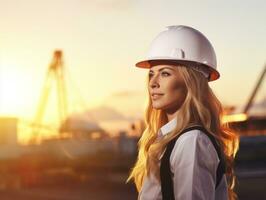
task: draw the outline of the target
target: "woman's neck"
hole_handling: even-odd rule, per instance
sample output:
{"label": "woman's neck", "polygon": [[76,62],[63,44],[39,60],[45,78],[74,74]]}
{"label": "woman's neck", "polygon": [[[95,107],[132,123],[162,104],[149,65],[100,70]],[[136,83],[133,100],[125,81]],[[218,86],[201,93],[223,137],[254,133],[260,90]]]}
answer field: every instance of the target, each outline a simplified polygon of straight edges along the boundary
{"label": "woman's neck", "polygon": [[167,118],[168,122],[175,118],[176,117],[179,110],[180,109],[176,110],[167,110],[166,113]]}

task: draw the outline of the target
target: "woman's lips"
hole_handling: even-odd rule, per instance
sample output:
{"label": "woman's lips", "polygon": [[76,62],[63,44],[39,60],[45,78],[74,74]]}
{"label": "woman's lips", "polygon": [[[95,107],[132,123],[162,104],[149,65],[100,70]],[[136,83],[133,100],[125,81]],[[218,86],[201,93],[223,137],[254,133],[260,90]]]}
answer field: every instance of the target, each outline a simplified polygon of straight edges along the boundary
{"label": "woman's lips", "polygon": [[152,94],[151,97],[154,101],[155,100],[163,96],[163,94]]}

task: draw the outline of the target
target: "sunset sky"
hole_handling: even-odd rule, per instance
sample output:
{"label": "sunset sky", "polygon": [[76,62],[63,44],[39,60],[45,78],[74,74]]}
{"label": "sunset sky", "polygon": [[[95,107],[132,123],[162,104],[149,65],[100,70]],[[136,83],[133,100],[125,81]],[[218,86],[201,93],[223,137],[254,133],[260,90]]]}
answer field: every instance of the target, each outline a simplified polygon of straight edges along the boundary
{"label": "sunset sky", "polygon": [[61,49],[64,54],[65,65],[72,79],[69,94],[78,98],[76,87],[78,88],[80,95],[88,108],[103,105],[112,105],[126,112],[126,108],[122,108],[118,98],[119,94],[126,107],[125,98],[134,96],[134,98],[128,98],[128,105],[136,109],[144,107],[145,82],[146,70],[135,68],[134,64],[141,59],[145,58],[148,47],[153,38],[168,25],[181,24],[191,26],[199,30],[207,36],[215,48],[221,77],[218,81],[211,83],[211,87],[223,103],[235,105],[244,104],[251,92],[266,61],[266,2],[261,0],[253,1],[212,1],[142,0],[34,0],[0,0],[0,115],[6,115],[32,118],[35,112],[47,69],[55,49]]}

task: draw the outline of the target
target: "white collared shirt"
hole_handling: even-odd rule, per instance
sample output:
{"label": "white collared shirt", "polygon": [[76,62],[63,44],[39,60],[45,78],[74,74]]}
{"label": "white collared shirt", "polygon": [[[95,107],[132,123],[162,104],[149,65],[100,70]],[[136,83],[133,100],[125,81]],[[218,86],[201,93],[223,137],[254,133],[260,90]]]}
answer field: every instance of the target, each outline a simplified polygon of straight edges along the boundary
{"label": "white collared shirt", "polygon": [[[180,136],[176,142],[170,157],[170,168],[174,175],[173,178],[173,184],[175,200],[228,200],[226,175],[224,174],[220,183],[215,190],[216,178],[216,170],[219,163],[219,158],[213,145],[209,138],[201,130],[192,130]],[[145,177],[138,199],[143,200],[161,200],[162,198],[160,182],[151,174],[151,176]],[[176,117],[160,128],[158,135],[159,138],[171,132],[175,128],[177,121]]]}

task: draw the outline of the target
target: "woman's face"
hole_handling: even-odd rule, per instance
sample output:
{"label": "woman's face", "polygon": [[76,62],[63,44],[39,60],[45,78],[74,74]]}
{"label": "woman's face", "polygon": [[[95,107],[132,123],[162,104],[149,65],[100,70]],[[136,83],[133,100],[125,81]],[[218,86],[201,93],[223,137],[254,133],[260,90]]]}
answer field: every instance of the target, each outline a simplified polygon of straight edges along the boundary
{"label": "woman's face", "polygon": [[149,71],[149,94],[151,98],[153,108],[157,109],[161,109],[167,111],[177,111],[182,105],[186,97],[187,93],[187,89],[185,85],[185,83],[179,71],[177,66],[165,65],[157,65],[152,67],[151,67]]}

